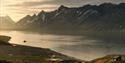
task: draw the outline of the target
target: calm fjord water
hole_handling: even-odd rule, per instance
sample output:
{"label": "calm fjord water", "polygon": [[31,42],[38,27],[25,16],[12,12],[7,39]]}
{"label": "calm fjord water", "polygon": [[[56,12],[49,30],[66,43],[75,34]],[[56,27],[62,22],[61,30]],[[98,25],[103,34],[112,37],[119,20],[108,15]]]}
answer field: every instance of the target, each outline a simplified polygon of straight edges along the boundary
{"label": "calm fjord water", "polygon": [[[87,36],[79,35],[64,35],[48,34],[41,34],[33,32],[16,31],[15,31],[0,31],[0,35],[5,35],[10,36],[13,38],[10,41],[10,43],[13,43],[18,44],[31,46],[36,47],[49,48],[58,52],[74,57],[81,59],[87,60],[91,60],[96,58],[104,56],[108,54],[121,54],[125,53],[125,44],[120,43],[120,44],[113,42],[115,43],[110,43],[102,41],[98,39],[88,39],[88,37]],[[26,40],[27,42],[25,43],[22,41]]]}

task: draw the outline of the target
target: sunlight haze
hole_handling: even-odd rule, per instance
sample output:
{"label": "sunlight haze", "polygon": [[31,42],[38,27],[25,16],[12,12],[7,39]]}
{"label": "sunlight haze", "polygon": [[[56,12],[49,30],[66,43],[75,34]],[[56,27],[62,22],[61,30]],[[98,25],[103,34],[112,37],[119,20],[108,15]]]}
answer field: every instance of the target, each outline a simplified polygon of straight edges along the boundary
{"label": "sunlight haze", "polygon": [[92,4],[99,4],[105,2],[111,2],[116,3],[125,2],[125,0],[104,0],[106,1],[102,0],[0,0],[0,16],[5,16],[7,15],[11,17],[15,22],[17,21],[26,15],[33,15],[34,13],[36,14],[43,10],[46,11],[51,11],[57,9],[60,5],[64,5],[70,7],[74,7],[83,6],[83,5],[91,3]]}

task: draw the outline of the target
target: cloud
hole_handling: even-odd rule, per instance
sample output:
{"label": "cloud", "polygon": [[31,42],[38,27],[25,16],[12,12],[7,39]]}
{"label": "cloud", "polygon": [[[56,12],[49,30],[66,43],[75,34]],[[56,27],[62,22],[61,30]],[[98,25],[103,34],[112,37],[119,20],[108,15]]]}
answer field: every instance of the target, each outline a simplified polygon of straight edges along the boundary
{"label": "cloud", "polygon": [[58,7],[40,7],[38,8],[29,8],[32,9],[42,9],[40,10],[45,9],[54,9]]}
{"label": "cloud", "polygon": [[14,17],[21,16],[19,17],[26,15],[26,14],[30,14],[30,15],[34,13],[37,13],[42,10],[49,11],[55,10],[57,8],[61,5],[64,5],[70,7],[77,7],[82,6],[88,4],[98,4],[106,2],[111,2],[116,3],[125,2],[125,0],[12,0],[14,1],[10,0],[0,0],[0,4],[1,3],[1,2],[5,4],[1,4],[3,7],[2,9],[7,10],[3,13],[7,14],[12,15],[12,17],[16,20],[20,19],[18,17],[18,19]]}
{"label": "cloud", "polygon": [[[47,5],[51,5],[51,3],[49,3],[54,1],[45,1],[41,0],[43,1],[25,1],[21,3],[11,4],[6,6],[18,7],[23,6],[24,6],[31,7],[29,6],[34,6]],[[53,3],[53,5],[54,5],[54,4]]]}
{"label": "cloud", "polygon": [[70,5],[68,6],[74,5],[72,6],[76,5],[77,6],[91,3],[92,4],[96,4],[104,2],[117,2],[115,3],[120,2],[125,2],[125,0],[40,0],[38,1],[25,1],[20,4],[16,4],[10,5],[8,6],[34,6],[47,5],[47,4],[52,5]]}
{"label": "cloud", "polygon": [[48,5],[68,5],[66,6],[70,5],[68,6],[74,5],[72,6],[76,5],[79,6],[77,5],[81,5],[88,4],[86,3],[93,1],[91,0],[86,0],[88,1],[84,0],[43,0],[45,1],[42,0],[40,1],[25,1],[19,4],[20,3],[16,4],[8,5],[9,6],[14,6],[14,7],[18,6],[16,7],[21,6],[26,6],[30,7],[31,6],[35,6]]}

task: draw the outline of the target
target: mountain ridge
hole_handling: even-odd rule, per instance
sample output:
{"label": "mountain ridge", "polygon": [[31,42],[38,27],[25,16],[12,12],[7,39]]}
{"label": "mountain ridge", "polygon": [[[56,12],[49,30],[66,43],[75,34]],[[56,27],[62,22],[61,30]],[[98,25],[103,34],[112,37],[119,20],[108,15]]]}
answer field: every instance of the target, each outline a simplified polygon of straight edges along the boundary
{"label": "mountain ridge", "polygon": [[[49,12],[42,11],[37,14],[39,15],[34,15],[26,18],[26,17],[23,18],[17,22],[17,23],[20,28],[24,28],[29,29],[29,28],[34,29],[32,28],[37,29],[35,28],[42,29],[58,29],[56,30],[60,29],[64,29],[65,31],[66,27],[68,29],[75,29],[92,30],[99,30],[104,31],[111,30],[109,31],[114,30],[125,30],[125,11],[124,13],[125,9],[125,3],[116,4],[108,3],[102,3],[104,4],[96,5],[90,5],[90,4],[80,7],[76,7],[70,8],[63,5],[62,5],[57,9],[53,11]],[[23,22],[21,25],[20,22]]]}
{"label": "mountain ridge", "polygon": [[0,29],[9,29],[15,25],[15,22],[10,18],[12,17],[6,16],[0,16]]}

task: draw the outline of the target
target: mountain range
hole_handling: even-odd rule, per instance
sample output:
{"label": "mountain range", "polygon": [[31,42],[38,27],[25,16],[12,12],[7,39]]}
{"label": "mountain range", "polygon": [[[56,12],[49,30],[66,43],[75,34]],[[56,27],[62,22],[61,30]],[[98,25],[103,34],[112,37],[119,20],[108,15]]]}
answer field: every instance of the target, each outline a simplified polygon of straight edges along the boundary
{"label": "mountain range", "polygon": [[102,3],[104,4],[96,5],[90,5],[90,4],[79,7],[67,7],[63,5],[62,5],[57,9],[53,11],[49,12],[46,12],[42,10],[42,11],[37,14],[31,15],[33,16],[28,15],[19,20],[16,24],[17,28],[20,29],[41,29],[58,30],[88,30],[105,31],[120,30],[124,31],[125,29],[125,3],[116,4],[110,3]]}

